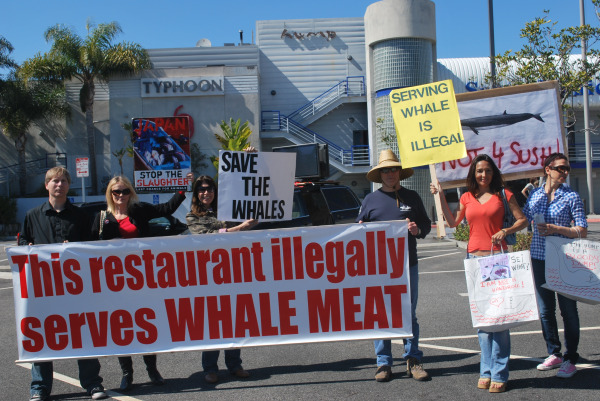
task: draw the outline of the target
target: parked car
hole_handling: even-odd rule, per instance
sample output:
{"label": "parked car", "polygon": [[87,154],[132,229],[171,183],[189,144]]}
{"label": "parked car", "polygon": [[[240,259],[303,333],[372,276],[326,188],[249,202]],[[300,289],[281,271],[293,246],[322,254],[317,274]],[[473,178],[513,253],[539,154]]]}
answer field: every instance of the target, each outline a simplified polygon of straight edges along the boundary
{"label": "parked car", "polygon": [[356,195],[349,187],[331,182],[302,182],[295,184],[293,200],[292,215],[292,219],[287,221],[267,222],[261,222],[253,229],[266,229],[337,224],[353,223],[358,215],[361,206],[361,202]]}
{"label": "parked car", "polygon": [[[161,217],[149,220],[149,236],[155,237],[156,236],[166,236],[182,234],[187,234],[187,225],[171,215],[166,217]],[[107,206],[106,202],[102,201],[95,202],[91,202],[79,204],[77,205],[93,219],[101,210],[106,210]]]}

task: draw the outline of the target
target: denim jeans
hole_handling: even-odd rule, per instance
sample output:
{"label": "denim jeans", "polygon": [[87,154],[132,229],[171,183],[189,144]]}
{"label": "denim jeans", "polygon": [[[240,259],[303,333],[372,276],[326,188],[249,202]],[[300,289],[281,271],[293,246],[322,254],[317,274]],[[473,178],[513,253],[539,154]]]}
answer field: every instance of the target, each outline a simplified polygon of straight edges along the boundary
{"label": "denim jeans", "polygon": [[[213,351],[202,351],[202,366],[205,373],[214,373],[218,372],[218,358],[221,350],[217,350]],[[233,373],[242,368],[241,349],[231,349],[224,351],[225,357],[225,364],[229,372]]]}
{"label": "denim jeans", "polygon": [[492,381],[504,383],[508,381],[509,371],[508,365],[510,357],[510,331],[506,330],[495,332],[487,332],[482,330],[478,330],[478,337],[481,351],[480,366],[480,377],[485,378],[491,378]]}
{"label": "denim jeans", "polygon": [[[403,358],[415,358],[420,361],[424,353],[418,349],[419,331],[419,325],[417,320],[416,311],[418,296],[418,263],[409,267],[410,277],[411,308],[412,326],[412,331],[413,337],[408,339],[403,339],[404,347],[404,351]],[[374,340],[375,352],[377,356],[377,366],[393,366],[393,360],[391,346],[391,340]]]}
{"label": "denim jeans", "polygon": [[[31,374],[32,372],[32,378],[30,392],[31,396],[38,394],[50,395],[52,390],[53,374],[53,366],[52,362],[36,362],[32,364]],[[79,378],[81,386],[90,394],[91,390],[96,387],[100,387],[103,380],[99,375],[100,369],[100,364],[99,359],[83,359],[77,360],[79,369]]]}
{"label": "denim jeans", "polygon": [[[131,356],[125,356],[123,357],[118,357],[118,360],[123,373],[124,374],[128,373],[133,374],[134,370],[133,369],[133,361]],[[157,368],[157,358],[156,354],[150,354],[146,355],[143,355],[143,359],[147,370],[152,370]]]}
{"label": "denim jeans", "polygon": [[580,336],[580,324],[578,315],[577,302],[540,286],[545,283],[545,260],[532,259],[532,265],[534,277],[543,336],[546,342],[548,355],[552,355],[561,356],[561,347],[556,316],[556,299],[558,299],[558,303],[564,325],[564,333],[566,349],[564,356],[564,360],[569,360],[572,364],[576,364],[579,357],[577,352]]}

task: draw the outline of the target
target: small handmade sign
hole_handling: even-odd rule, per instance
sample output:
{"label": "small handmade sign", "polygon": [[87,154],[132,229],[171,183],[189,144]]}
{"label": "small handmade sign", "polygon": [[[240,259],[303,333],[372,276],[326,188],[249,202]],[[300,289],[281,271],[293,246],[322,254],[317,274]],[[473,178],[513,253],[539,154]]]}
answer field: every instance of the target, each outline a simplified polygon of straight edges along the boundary
{"label": "small handmade sign", "polygon": [[546,280],[545,287],[574,300],[590,304],[600,304],[600,243],[582,239],[576,240],[557,237],[546,237],[546,252],[545,256],[546,266],[545,276]]}
{"label": "small handmade sign", "polygon": [[538,311],[529,250],[511,253],[501,253],[486,257],[465,259],[464,263],[473,327],[492,332],[501,331],[533,321],[538,320]]}

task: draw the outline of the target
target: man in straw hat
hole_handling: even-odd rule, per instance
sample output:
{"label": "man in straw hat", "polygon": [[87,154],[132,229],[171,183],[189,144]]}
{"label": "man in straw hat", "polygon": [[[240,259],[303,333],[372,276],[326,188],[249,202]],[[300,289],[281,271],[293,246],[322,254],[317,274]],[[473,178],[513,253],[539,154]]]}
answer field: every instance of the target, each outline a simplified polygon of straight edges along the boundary
{"label": "man in straw hat", "polygon": [[[421,361],[423,354],[418,348],[419,326],[416,315],[416,309],[418,293],[418,263],[416,245],[416,238],[423,238],[431,231],[431,221],[427,215],[424,205],[418,193],[401,186],[400,181],[413,175],[413,169],[409,168],[403,169],[397,157],[392,150],[383,150],[380,154],[378,164],[367,173],[367,177],[370,181],[383,184],[381,188],[373,192],[365,197],[357,220],[359,223],[375,221],[408,220],[408,238],[411,308],[413,337],[404,341],[404,357],[407,362],[407,375],[421,381],[430,379],[429,375],[423,368]],[[374,340],[378,366],[375,377],[376,381],[382,382],[391,380],[391,367],[393,363],[391,348],[391,340]]]}

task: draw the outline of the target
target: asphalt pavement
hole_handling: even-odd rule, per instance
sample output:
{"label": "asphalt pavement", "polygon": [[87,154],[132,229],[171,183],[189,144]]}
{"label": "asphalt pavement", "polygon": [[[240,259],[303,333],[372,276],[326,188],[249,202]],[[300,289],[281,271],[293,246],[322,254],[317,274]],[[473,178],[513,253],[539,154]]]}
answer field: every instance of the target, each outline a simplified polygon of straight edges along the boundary
{"label": "asphalt pavement", "polygon": [[[556,371],[540,372],[534,368],[547,356],[538,321],[511,330],[512,350],[508,391],[503,394],[491,394],[476,388],[479,364],[479,348],[476,331],[471,324],[463,266],[464,252],[454,241],[428,238],[418,241],[420,279],[418,315],[421,329],[420,347],[424,353],[423,363],[433,380],[426,382],[418,382],[406,376],[401,341],[393,341],[394,360],[392,381],[379,384],[373,379],[376,367],[372,341],[350,341],[246,348],[242,350],[243,366],[252,374],[248,380],[233,379],[225,370],[219,371],[220,381],[214,386],[203,381],[200,352],[184,352],[161,354],[158,358],[158,367],[167,382],[162,388],[150,385],[140,356],[134,356],[134,388],[127,394],[119,394],[120,371],[116,357],[101,357],[103,382],[112,398],[119,400],[229,400],[233,399],[256,400],[356,400],[379,399],[420,400],[478,400],[485,396],[514,400],[537,400],[556,399],[599,400],[600,354],[598,339],[600,332],[600,305],[579,304],[581,331],[579,371],[572,379],[555,378]],[[0,243],[0,351],[4,356],[0,361],[0,400],[27,400],[30,378],[29,364],[16,364],[17,349],[11,276],[3,249],[15,242]],[[76,363],[68,360],[55,362],[55,374],[52,400],[85,400],[90,399],[79,386]],[[590,239],[600,241],[600,221],[590,223]],[[218,364],[224,369],[223,355]]]}

